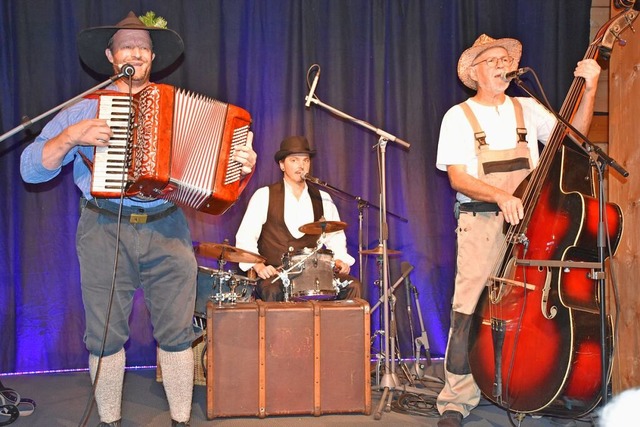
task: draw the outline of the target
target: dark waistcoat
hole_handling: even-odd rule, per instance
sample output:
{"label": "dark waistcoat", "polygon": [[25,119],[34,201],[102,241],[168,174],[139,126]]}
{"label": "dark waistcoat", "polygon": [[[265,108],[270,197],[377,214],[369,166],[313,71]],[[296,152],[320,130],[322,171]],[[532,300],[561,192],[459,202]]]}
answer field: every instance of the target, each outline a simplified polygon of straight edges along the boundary
{"label": "dark waistcoat", "polygon": [[[307,247],[315,247],[319,236],[305,234],[305,235],[298,239],[294,238],[288,229],[284,220],[284,183],[282,181],[269,186],[269,202],[266,222],[263,224],[260,237],[258,240],[258,249],[260,254],[266,258],[266,264],[278,267],[282,264],[282,256],[291,250],[298,250]],[[311,186],[307,186],[312,203],[314,215],[314,222],[320,220],[323,215],[323,209],[321,197],[319,190]]]}

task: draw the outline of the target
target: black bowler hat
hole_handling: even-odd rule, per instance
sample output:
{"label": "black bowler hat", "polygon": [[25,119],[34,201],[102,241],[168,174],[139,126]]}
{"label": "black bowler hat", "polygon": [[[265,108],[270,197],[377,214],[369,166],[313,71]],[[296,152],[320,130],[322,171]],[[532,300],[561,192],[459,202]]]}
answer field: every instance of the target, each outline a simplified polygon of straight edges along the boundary
{"label": "black bowler hat", "polygon": [[[125,18],[115,25],[89,28],[80,32],[77,38],[78,50],[81,60],[91,69],[101,74],[110,75],[114,73],[113,66],[104,54],[110,40],[117,31],[122,29],[137,30],[145,30],[149,32],[152,41],[155,57],[152,64],[152,72],[158,72],[164,70],[174,63],[184,51],[184,44],[182,38],[174,31],[162,26],[147,26],[131,11]],[[167,21],[162,21],[165,26]]]}
{"label": "black bowler hat", "polygon": [[309,143],[307,139],[303,136],[291,136],[286,138],[281,142],[280,146],[280,150],[275,153],[274,158],[277,163],[288,156],[292,154],[307,154],[311,157],[315,156],[316,151],[310,149]]}

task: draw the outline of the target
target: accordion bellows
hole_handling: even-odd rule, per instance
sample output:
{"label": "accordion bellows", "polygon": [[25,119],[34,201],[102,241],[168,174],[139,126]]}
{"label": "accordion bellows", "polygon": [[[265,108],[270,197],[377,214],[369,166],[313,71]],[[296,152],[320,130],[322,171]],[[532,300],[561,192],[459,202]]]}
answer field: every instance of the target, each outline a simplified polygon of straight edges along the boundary
{"label": "accordion bellows", "polygon": [[233,160],[235,149],[239,146],[249,144],[251,119],[250,114],[242,108],[165,84],[151,84],[130,99],[128,95],[114,93],[100,96],[98,118],[106,119],[113,132],[109,147],[95,147],[91,192],[94,197],[117,198],[123,190],[126,196],[146,200],[160,198],[169,200],[179,205],[216,215],[223,213],[235,203],[245,185],[240,184],[241,164]]}

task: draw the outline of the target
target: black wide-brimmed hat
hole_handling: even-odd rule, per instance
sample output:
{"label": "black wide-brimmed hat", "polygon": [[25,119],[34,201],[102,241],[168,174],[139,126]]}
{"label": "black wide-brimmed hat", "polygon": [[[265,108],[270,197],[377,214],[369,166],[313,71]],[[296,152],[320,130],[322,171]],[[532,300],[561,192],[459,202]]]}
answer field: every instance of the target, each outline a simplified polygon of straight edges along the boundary
{"label": "black wide-brimmed hat", "polygon": [[77,39],[79,56],[84,63],[94,71],[106,75],[113,75],[113,66],[106,57],[105,51],[110,40],[117,31],[122,29],[137,30],[145,30],[149,32],[153,45],[153,51],[155,55],[152,68],[153,72],[162,71],[174,63],[184,51],[184,44],[182,39],[175,31],[165,28],[145,25],[132,11],[125,18],[115,25],[89,28],[79,32]]}
{"label": "black wide-brimmed hat", "polygon": [[307,154],[311,157],[315,156],[316,151],[311,149],[310,148],[308,140],[303,136],[289,136],[282,141],[280,145],[280,150],[275,153],[274,158],[276,163],[290,155],[295,154]]}

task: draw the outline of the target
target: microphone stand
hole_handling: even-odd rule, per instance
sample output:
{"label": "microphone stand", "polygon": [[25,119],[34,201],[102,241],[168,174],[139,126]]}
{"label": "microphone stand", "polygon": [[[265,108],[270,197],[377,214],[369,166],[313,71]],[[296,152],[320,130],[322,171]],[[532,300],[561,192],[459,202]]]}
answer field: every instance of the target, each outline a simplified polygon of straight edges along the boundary
{"label": "microphone stand", "polygon": [[[598,214],[597,247],[598,259],[597,263],[579,262],[565,262],[561,264],[565,267],[574,266],[578,268],[592,268],[591,278],[596,280],[600,297],[600,307],[601,385],[602,404],[606,405],[608,398],[608,377],[609,371],[607,337],[607,320],[605,290],[605,268],[606,230],[604,220],[605,205],[604,200],[604,172],[608,164],[625,178],[630,174],[612,158],[605,153],[552,108],[531,92],[516,75],[514,79],[517,85],[553,115],[560,122],[574,133],[582,143],[570,139],[589,156],[592,164],[598,171]],[[544,263],[530,262],[526,261],[526,265],[541,265]],[[549,263],[557,267],[561,265],[552,262]]]}
{"label": "microphone stand", "polygon": [[[135,72],[134,67],[129,64],[124,64],[120,72],[116,74],[99,84],[66,101],[38,116],[33,119],[27,119],[20,125],[0,136],[0,142],[21,131],[36,122],[74,103],[123,77],[127,77],[131,78]],[[106,334],[110,316],[115,286],[116,265],[117,265],[119,241],[120,237],[120,228],[118,222],[118,229],[116,238],[113,279],[111,286],[111,292],[106,309],[106,314],[107,318],[104,333]],[[95,391],[100,376],[104,346],[104,340],[103,338],[102,346],[96,369],[95,377],[93,381],[92,390],[92,402],[95,397]],[[83,425],[91,410],[91,406],[87,406],[87,410],[83,416]],[[122,204],[120,204],[120,209],[118,213],[119,220],[122,212]],[[124,193],[120,195],[121,201],[125,194]],[[130,133],[129,127],[126,132]]]}
{"label": "microphone stand", "polygon": [[123,77],[131,75],[129,70],[124,70],[117,74],[116,74],[103,82],[80,94],[39,115],[33,119],[28,119],[23,120],[22,124],[0,136],[0,142],[1,142],[13,135],[23,130],[42,119],[68,106],[106,86],[118,80]]}
{"label": "microphone stand", "polygon": [[[362,282],[363,278],[363,264],[362,262],[363,258],[362,254],[363,246],[363,212],[364,208],[369,207],[380,209],[377,205],[373,204],[359,196],[355,196],[347,192],[333,186],[324,181],[305,175],[304,179],[314,184],[325,188],[341,196],[345,196],[358,202],[358,223],[359,227],[358,236],[359,269],[359,277]],[[401,221],[407,223],[407,219],[388,210],[388,214],[397,218]]]}
{"label": "microphone stand", "polygon": [[397,143],[405,148],[409,148],[410,144],[393,135],[362,120],[353,117],[341,111],[322,102],[310,93],[306,100],[326,109],[336,115],[370,130],[380,137],[376,146],[379,152],[380,197],[380,210],[381,218],[380,237],[379,241],[382,246],[382,264],[383,278],[382,286],[384,293],[384,325],[385,335],[384,339],[385,349],[385,371],[380,385],[384,389],[378,409],[374,415],[374,419],[379,420],[381,416],[382,408],[388,395],[387,411],[391,410],[392,391],[398,387],[400,383],[395,371],[395,361],[394,350],[390,347],[389,320],[389,299],[388,248],[388,231],[386,219],[387,214],[386,203],[386,146],[389,141]]}

